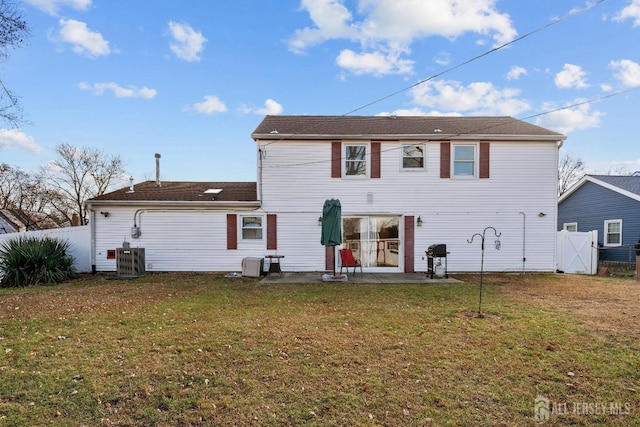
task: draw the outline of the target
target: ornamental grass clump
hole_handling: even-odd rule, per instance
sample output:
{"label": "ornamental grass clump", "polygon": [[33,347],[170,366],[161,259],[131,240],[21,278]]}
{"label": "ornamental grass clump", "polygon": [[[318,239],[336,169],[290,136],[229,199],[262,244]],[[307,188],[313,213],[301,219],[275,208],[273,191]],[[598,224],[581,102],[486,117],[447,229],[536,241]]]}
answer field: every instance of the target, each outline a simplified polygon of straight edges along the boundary
{"label": "ornamental grass clump", "polygon": [[73,264],[73,258],[69,253],[70,242],[47,237],[42,238],[30,237],[20,237],[5,241],[0,247],[0,287],[23,287],[47,284],[56,284],[75,277],[77,272]]}

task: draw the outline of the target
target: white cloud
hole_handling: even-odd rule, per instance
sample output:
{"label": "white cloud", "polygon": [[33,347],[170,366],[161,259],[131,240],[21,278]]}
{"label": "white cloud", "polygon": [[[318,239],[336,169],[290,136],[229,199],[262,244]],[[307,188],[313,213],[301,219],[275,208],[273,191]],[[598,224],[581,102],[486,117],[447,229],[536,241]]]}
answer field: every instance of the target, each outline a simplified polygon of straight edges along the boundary
{"label": "white cloud", "polygon": [[71,19],[60,19],[59,23],[60,27],[59,35],[62,41],[71,44],[72,48],[75,53],[93,58],[100,56],[105,56],[111,53],[109,42],[105,40],[100,33],[91,31],[87,27],[86,23]]}
{"label": "white cloud", "polygon": [[200,61],[201,57],[200,56],[204,48],[204,45],[207,40],[200,32],[196,31],[190,26],[187,24],[181,24],[170,21],[169,23],[169,27],[173,40],[170,44],[170,48],[176,55],[179,58],[187,61],[194,62]]}
{"label": "white cloud", "polygon": [[29,136],[20,130],[18,129],[6,129],[2,128],[0,131],[0,149],[17,149],[26,150],[35,153],[39,153],[43,151],[43,148],[35,143],[33,137]]}
{"label": "white cloud", "polygon": [[557,73],[555,79],[555,83],[558,88],[566,89],[567,88],[575,88],[580,89],[585,88],[590,86],[586,82],[586,73],[580,66],[572,64],[565,64],[562,71]]}
{"label": "white cloud", "polygon": [[391,112],[383,112],[376,115],[379,116],[462,116],[461,114],[453,112],[445,113],[436,110],[432,110],[428,112],[423,111],[419,108],[414,108],[408,109],[398,109]]}
{"label": "white cloud", "polygon": [[610,66],[615,72],[614,76],[622,82],[625,86],[632,87],[636,87],[640,86],[640,64],[633,61],[624,59],[625,60],[613,61],[610,62]]}
{"label": "white cloud", "polygon": [[439,65],[444,66],[449,65],[451,61],[451,54],[447,52],[440,52],[436,58],[434,60],[435,63]]}
{"label": "white cloud", "polygon": [[311,19],[315,25],[315,28],[308,27],[296,30],[293,37],[289,41],[289,46],[291,50],[297,53],[302,53],[309,48],[331,39],[338,39],[345,38],[350,39],[358,37],[358,30],[350,24],[352,16],[348,9],[343,5],[341,0],[302,0],[300,8],[307,11]]}
{"label": "white cloud", "polygon": [[602,91],[605,92],[609,92],[613,90],[613,87],[608,83],[602,83],[600,86]]}
{"label": "white cloud", "polygon": [[621,22],[629,19],[633,20],[633,27],[640,26],[640,0],[633,0],[630,4],[624,8],[614,17],[614,21],[618,21]]}
{"label": "white cloud", "polygon": [[[575,107],[554,111],[539,118],[536,123],[541,126],[565,134],[575,131],[598,127],[600,124],[601,117],[605,114],[597,110],[592,111],[590,103],[584,103]],[[545,111],[551,111],[559,108],[555,105],[548,103],[541,108]],[[572,104],[580,103],[586,101],[583,99],[577,99]]]}
{"label": "white cloud", "polygon": [[357,12],[362,19],[356,20],[353,14],[345,5],[345,0],[302,0],[301,9],[308,12],[313,26],[296,30],[288,43],[289,47],[293,52],[302,53],[314,46],[329,40],[344,39],[359,43],[363,52],[358,54],[350,50],[342,51],[338,64],[366,63],[364,66],[352,66],[351,71],[362,73],[371,72],[375,74],[385,67],[366,65],[367,62],[380,62],[385,58],[393,58],[397,72],[411,73],[413,62],[407,59],[400,59],[400,54],[408,54],[411,43],[418,39],[436,36],[452,39],[471,32],[481,37],[492,37],[496,46],[514,39],[518,32],[513,28],[509,15],[496,11],[496,0],[477,0],[466,2],[461,7],[459,1],[449,0],[432,0],[428,1],[406,0],[359,0]]}
{"label": "white cloud", "polygon": [[283,108],[281,104],[272,99],[267,99],[264,104],[264,108],[254,108],[246,105],[242,105],[239,109],[241,114],[247,114],[270,115],[278,115],[283,112]]}
{"label": "white cloud", "polygon": [[110,90],[117,98],[135,98],[152,99],[157,95],[157,91],[154,89],[150,89],[146,87],[139,88],[134,86],[123,87],[113,82],[105,82],[95,83],[92,85],[82,81],[78,86],[81,90],[90,91],[97,95],[101,95]]}
{"label": "white cloud", "polygon": [[336,61],[339,66],[350,71],[355,75],[372,74],[376,76],[380,76],[390,74],[403,74],[410,73],[414,62],[409,60],[404,60],[399,58],[399,53],[395,52],[386,55],[382,52],[361,53],[359,54],[348,49],[344,49],[338,56]]}
{"label": "white cloud", "polygon": [[517,80],[522,76],[527,75],[527,71],[525,68],[518,66],[512,66],[506,76],[507,80]]}
{"label": "white cloud", "polygon": [[521,92],[517,89],[509,88],[499,89],[489,82],[475,82],[465,86],[456,81],[437,81],[433,80],[412,88],[413,103],[417,105],[451,112],[460,113],[464,112],[470,115],[502,115],[515,116],[530,109],[529,102],[516,98]]}
{"label": "white cloud", "polygon": [[192,108],[196,111],[200,113],[210,115],[216,113],[222,112],[226,112],[227,108],[223,101],[220,100],[217,96],[213,96],[209,95],[204,97],[205,100],[203,102],[194,104]]}
{"label": "white cloud", "polygon": [[92,0],[25,0],[26,3],[34,6],[42,10],[51,15],[57,15],[57,12],[63,7],[70,7],[73,9],[81,11],[87,10],[92,4]]}
{"label": "white cloud", "polygon": [[264,108],[259,109],[255,112],[258,114],[267,115],[278,115],[283,112],[283,108],[281,104],[272,99],[266,99]]}

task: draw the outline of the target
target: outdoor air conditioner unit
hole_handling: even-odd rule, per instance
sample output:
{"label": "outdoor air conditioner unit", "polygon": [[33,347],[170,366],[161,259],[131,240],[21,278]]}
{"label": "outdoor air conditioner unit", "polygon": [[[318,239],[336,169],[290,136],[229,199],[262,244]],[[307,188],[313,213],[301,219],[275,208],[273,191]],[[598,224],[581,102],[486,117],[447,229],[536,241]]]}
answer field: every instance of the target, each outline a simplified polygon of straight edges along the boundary
{"label": "outdoor air conditioner unit", "polygon": [[145,274],[145,248],[117,248],[116,250],[117,272],[118,276],[140,276]]}

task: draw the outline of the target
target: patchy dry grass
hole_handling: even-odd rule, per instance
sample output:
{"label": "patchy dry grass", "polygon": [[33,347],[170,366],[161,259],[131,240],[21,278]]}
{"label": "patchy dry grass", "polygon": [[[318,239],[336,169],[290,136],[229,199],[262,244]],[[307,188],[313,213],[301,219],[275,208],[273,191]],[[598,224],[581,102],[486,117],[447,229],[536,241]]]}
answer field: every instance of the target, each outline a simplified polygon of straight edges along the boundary
{"label": "patchy dry grass", "polygon": [[[640,324],[636,316],[640,284],[629,280],[564,275],[485,275],[484,319],[470,315],[477,307],[477,276],[459,276],[466,283],[441,285],[367,285],[347,283],[293,284],[262,284],[253,279],[201,274],[155,274],[131,281],[109,281],[103,276],[89,276],[63,286],[0,291],[0,425],[70,426],[342,425],[373,426],[421,425],[504,426],[538,425],[533,415],[534,399],[541,394],[558,410],[544,425],[638,425],[640,421],[638,337]],[[607,404],[605,413],[596,413],[595,403]],[[611,415],[611,407],[625,413]]]}

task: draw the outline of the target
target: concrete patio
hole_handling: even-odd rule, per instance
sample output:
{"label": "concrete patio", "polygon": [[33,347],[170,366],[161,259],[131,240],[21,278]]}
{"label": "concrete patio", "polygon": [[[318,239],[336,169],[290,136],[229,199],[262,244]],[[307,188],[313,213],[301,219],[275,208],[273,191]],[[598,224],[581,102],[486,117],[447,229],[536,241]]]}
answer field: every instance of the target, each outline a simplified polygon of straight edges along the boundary
{"label": "concrete patio", "polygon": [[282,275],[277,273],[272,273],[263,278],[260,282],[265,284],[272,283],[362,283],[384,284],[405,283],[443,284],[462,283],[462,281],[454,278],[435,277],[431,280],[428,275],[424,273],[364,273],[348,274],[348,280],[331,280],[329,281],[323,280],[323,276],[332,273],[320,272],[306,272],[300,273],[284,272]]}

